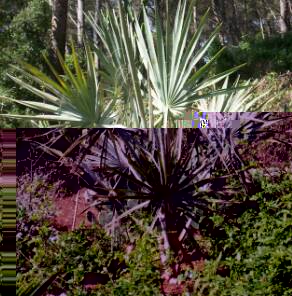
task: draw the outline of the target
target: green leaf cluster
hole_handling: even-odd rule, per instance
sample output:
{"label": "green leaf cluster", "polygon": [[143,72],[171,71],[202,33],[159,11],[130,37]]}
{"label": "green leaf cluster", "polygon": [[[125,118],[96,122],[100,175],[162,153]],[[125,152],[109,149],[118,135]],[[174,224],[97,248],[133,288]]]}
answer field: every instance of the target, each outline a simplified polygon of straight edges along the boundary
{"label": "green leaf cluster", "polygon": [[[31,0],[29,1],[12,1],[14,5],[5,4],[5,13],[1,19],[0,44],[1,42],[0,53],[0,96],[21,97],[28,96],[27,92],[8,78],[7,73],[11,71],[10,65],[16,63],[20,60],[25,61],[33,61],[34,65],[44,71],[46,68],[42,55],[47,51],[49,36],[49,32],[51,16],[51,10],[47,0]],[[22,107],[9,102],[5,100],[0,99],[0,104],[2,104],[1,112],[8,112],[21,114],[30,113]],[[11,127],[26,126],[15,120],[1,119],[1,127]]]}
{"label": "green leaf cluster", "polygon": [[14,63],[18,60],[29,61],[34,61],[35,66],[42,67],[44,65],[42,56],[48,45],[49,32],[51,15],[49,3],[45,0],[31,0],[28,4],[13,17],[10,23],[7,24],[5,32],[5,38],[6,44],[2,47],[0,60],[1,70],[1,81],[8,81],[7,77],[5,77],[8,69],[9,64]]}
{"label": "green leaf cluster", "polygon": [[[272,184],[266,180],[262,179],[262,183],[263,191],[252,197],[261,204],[259,213],[251,210],[246,212],[232,224],[224,222],[222,219],[214,219],[216,226],[225,229],[227,236],[222,238],[218,237],[213,243],[213,259],[208,261],[204,271],[201,275],[194,274],[195,278],[199,280],[201,289],[205,283],[206,292],[213,293],[212,295],[235,295],[239,296],[248,295],[291,295],[292,291],[292,283],[291,279],[292,265],[292,183],[292,176],[286,175],[280,184]],[[229,272],[224,275],[217,271],[221,268]]]}
{"label": "green leaf cluster", "polygon": [[[254,78],[258,78],[265,74],[272,72],[283,73],[292,69],[292,35],[290,31],[284,35],[275,35],[264,39],[257,37],[253,37],[243,38],[238,46],[231,46],[227,47],[224,53],[216,60],[216,71],[220,72],[229,69],[232,65],[237,64],[246,63],[246,65],[237,72],[245,79]],[[220,47],[220,44],[218,38],[211,47],[209,52],[212,56]]]}

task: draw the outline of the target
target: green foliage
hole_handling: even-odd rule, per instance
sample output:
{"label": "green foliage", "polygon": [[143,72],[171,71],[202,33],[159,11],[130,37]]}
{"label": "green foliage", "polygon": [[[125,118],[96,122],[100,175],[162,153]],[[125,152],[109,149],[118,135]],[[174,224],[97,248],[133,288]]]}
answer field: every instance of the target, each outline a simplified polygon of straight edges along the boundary
{"label": "green foliage", "polygon": [[11,45],[15,46],[13,53],[16,57],[20,57],[25,60],[29,60],[39,62],[41,55],[43,50],[45,50],[48,44],[48,30],[50,26],[51,13],[50,12],[50,7],[47,0],[33,0],[29,2],[26,8],[21,11],[18,15],[14,17],[10,25],[10,29],[12,40]]}
{"label": "green foliage", "polygon": [[[10,64],[15,64],[18,60],[29,61],[33,61],[34,65],[44,70],[44,65],[42,56],[46,51],[48,44],[49,33],[51,14],[51,10],[47,0],[33,0],[20,3],[10,8],[10,11],[8,6],[5,16],[5,29],[0,36],[1,45],[0,56],[0,96],[6,95],[4,93],[9,92],[10,97],[18,97],[33,96],[18,86],[6,75],[9,70],[11,73]],[[2,111],[7,112],[21,114],[32,114],[25,109],[14,104],[4,102],[4,107]],[[15,120],[1,119],[1,126],[10,127],[28,127],[25,123],[20,123]],[[1,98],[0,103],[2,103]]]}
{"label": "green foliage", "polygon": [[2,49],[1,56],[1,81],[7,83],[7,86],[13,85],[7,82],[6,74],[8,69],[9,64],[14,63],[18,60],[29,61],[33,61],[35,65],[41,67],[43,63],[42,55],[47,48],[48,42],[51,13],[50,12],[50,8],[46,0],[31,0],[25,8],[21,10],[18,14],[13,17],[8,27],[6,39],[7,45]]}
{"label": "green foliage", "polygon": [[5,5],[2,0],[0,7],[0,29],[1,27],[0,34],[0,38],[1,44],[5,44],[3,42],[7,41],[6,37],[8,32],[8,28],[7,26],[11,21],[12,18],[22,10],[25,5],[27,5],[28,0],[15,0],[13,1],[5,1]]}
{"label": "green foliage", "polygon": [[[241,68],[238,72],[243,78],[247,79],[252,77],[257,78],[270,72],[282,73],[292,69],[292,33],[288,33],[282,36],[277,35],[264,39],[257,37],[243,39],[238,46],[229,46],[216,62],[216,71],[219,72],[224,71],[237,64],[248,63],[245,67]],[[211,55],[215,53],[221,45],[217,39],[210,51]]]}
{"label": "green foliage", "polygon": [[[104,274],[113,259],[112,253],[110,251],[110,240],[103,231],[99,228],[94,227],[90,229],[80,229],[73,232],[60,234],[56,234],[53,228],[46,222],[39,223],[36,221],[30,221],[26,216],[26,229],[30,224],[30,231],[25,234],[22,231],[23,236],[18,238],[17,243],[17,248],[20,253],[19,260],[19,268],[22,272],[18,274],[18,279],[17,284],[19,291],[32,290],[43,282],[47,278],[57,272],[61,274],[52,288],[65,288],[72,293],[71,295],[77,295],[75,291],[79,291],[86,274],[91,272]],[[56,240],[53,240],[54,236]]]}
{"label": "green foliage", "polygon": [[280,75],[275,72],[269,73],[262,78],[261,82],[261,86],[257,93],[259,93],[269,88],[274,95],[276,99],[269,104],[267,104],[266,111],[270,110],[274,112],[292,112],[292,102],[291,98],[292,86],[292,82],[291,78],[292,76],[292,72],[288,72]]}
{"label": "green foliage", "polygon": [[[43,218],[47,208],[45,203],[39,206],[39,212],[31,215],[20,206],[17,212],[17,249],[18,295],[34,295],[27,293],[45,288],[48,293],[57,295],[57,290],[72,295],[160,295],[161,283],[161,270],[157,231],[147,232],[154,216],[148,214],[144,220],[144,212],[131,218],[136,218],[141,230],[131,228],[127,220],[123,219],[120,228],[125,227],[128,236],[135,245],[133,251],[125,254],[121,247],[121,241],[113,248],[111,240],[102,229],[95,227],[88,229],[82,228],[73,232],[59,233]],[[204,263],[204,271],[197,271],[189,267],[177,277],[185,290],[192,289],[191,295],[241,296],[250,295],[284,296],[291,295],[292,249],[292,175],[279,176],[277,180],[263,177],[259,170],[255,177],[260,186],[257,194],[248,198],[260,205],[258,211],[249,210],[240,215],[229,216],[227,211],[217,212],[216,216],[210,216],[216,232],[205,230],[203,240],[196,245],[191,245],[191,241],[183,240],[189,251],[204,245],[209,256]],[[102,275],[107,277],[106,283],[99,284],[91,291],[85,288],[84,281],[89,273]],[[25,191],[33,194],[34,199],[42,196],[42,186],[49,191],[51,185],[47,185],[41,179],[34,184],[26,186]],[[136,158],[141,160],[140,175],[143,171],[145,159],[142,153]],[[190,154],[182,152],[183,157],[189,156],[193,159]],[[162,269],[167,271],[169,266],[167,263]],[[130,166],[134,169],[134,156]],[[136,143],[135,150],[142,149]],[[125,150],[120,140],[121,150]],[[107,161],[114,163],[113,157]],[[136,137],[131,133],[130,140]],[[127,130],[117,131],[125,134]],[[180,265],[179,260],[172,260]],[[170,147],[174,146],[170,140]],[[154,166],[149,170],[154,171]]]}
{"label": "green foliage", "polygon": [[103,291],[98,290],[97,295],[116,295],[118,296],[135,295],[139,294],[144,296],[159,295],[160,287],[159,253],[158,251],[157,238],[154,234],[147,234],[137,241],[135,249],[129,256],[127,263],[127,268],[117,280],[105,286]]}
{"label": "green foliage", "polygon": [[[208,262],[203,273],[194,275],[200,282],[201,288],[205,283],[209,294],[212,290],[215,295],[232,295],[236,296],[245,295],[291,295],[292,291],[292,283],[291,279],[292,265],[292,217],[291,213],[292,205],[292,176],[287,175],[279,184],[272,184],[267,180],[261,179],[263,190],[252,198],[261,204],[259,213],[252,211],[248,211],[235,221],[234,225],[225,222],[220,218],[214,217],[217,227],[220,226],[226,230],[227,238],[218,238],[213,243],[213,259]],[[229,275],[221,276],[217,268],[228,270]]]}
{"label": "green foliage", "polygon": [[[129,255],[122,270],[119,270],[119,262],[124,261],[124,257],[118,248],[114,249],[114,253],[111,252],[111,240],[102,229],[95,227],[88,229],[80,229],[66,233],[56,233],[53,227],[38,214],[35,218],[29,217],[23,208],[18,208],[18,233],[17,242],[18,258],[17,295],[30,295],[34,291],[40,290],[43,284],[47,285],[48,291],[60,290],[65,289],[68,295],[137,295],[138,290],[140,295],[158,295],[160,287],[160,277],[158,243],[156,233],[145,235],[136,241],[135,249]],[[84,280],[89,273],[100,274],[108,277],[108,282],[105,286],[97,284],[96,289],[91,292],[85,289]],[[55,282],[48,284],[55,274]]]}
{"label": "green foliage", "polygon": [[[36,96],[42,98],[45,102],[39,102],[28,100],[18,100],[10,98],[5,99],[36,110],[41,114],[35,116],[27,115],[20,115],[8,114],[2,115],[3,117],[35,120],[40,122],[49,121],[54,125],[62,123],[66,126],[76,127],[80,126],[85,127],[108,127],[114,123],[116,114],[112,111],[116,100],[105,101],[103,92],[99,92],[99,84],[97,78],[97,71],[95,66],[94,57],[88,45],[85,46],[87,72],[83,70],[78,59],[78,56],[72,44],[72,56],[74,68],[72,72],[64,60],[62,56],[58,54],[60,64],[64,71],[65,75],[61,77],[55,70],[49,61],[45,59],[55,77],[55,81],[43,72],[39,71],[37,68],[25,63],[21,63],[24,70],[18,67],[14,66],[14,70],[21,74],[26,80],[22,80],[9,74],[7,75],[15,82]],[[32,81],[39,86],[39,88],[33,87],[30,82],[25,81]]]}
{"label": "green foliage", "polygon": [[[138,234],[135,239],[135,248],[126,258],[121,251],[121,241],[112,249],[111,239],[100,227],[94,226],[90,229],[82,227],[74,231],[61,233],[54,228],[48,219],[53,213],[46,197],[51,193],[51,185],[38,178],[31,184],[24,185],[24,193],[30,194],[34,202],[39,202],[37,207],[33,207],[33,212],[23,203],[17,208],[17,256],[18,260],[17,271],[17,295],[39,295],[40,291],[50,291],[52,295],[58,291],[66,291],[67,295],[136,295],[136,290],[141,291],[140,295],[157,295],[160,287],[159,257],[157,237],[156,233],[145,235],[141,238]],[[92,291],[85,287],[85,280],[91,274],[106,278],[107,284],[96,284],[96,289]]]}
{"label": "green foliage", "polygon": [[[151,22],[144,8],[143,13],[144,26],[140,24],[135,13],[134,18],[130,23],[128,14],[119,3],[119,12],[101,16],[100,21],[101,25],[96,26],[93,16],[88,18],[99,36],[103,46],[96,49],[103,75],[99,82],[92,52],[86,51],[87,70],[85,74],[77,63],[78,57],[74,56],[74,73],[63,67],[65,62],[61,61],[62,67],[66,75],[65,81],[51,68],[60,85],[51,81],[40,71],[28,65],[22,67],[27,71],[14,67],[17,72],[39,85],[38,89],[32,87],[31,83],[26,83],[13,76],[9,76],[17,83],[37,96],[53,104],[37,103],[33,101],[17,100],[12,101],[45,113],[34,117],[28,116],[4,115],[9,118],[62,121],[62,126],[79,127],[95,127],[116,124],[134,127],[168,127],[175,126],[175,117],[184,113],[196,99],[211,97],[215,95],[235,91],[231,88],[208,91],[210,87],[221,81],[240,67],[234,67],[222,73],[207,77],[208,72],[212,64],[223,51],[219,50],[202,68],[193,71],[206,54],[208,49],[218,34],[218,26],[203,45],[199,42],[207,21],[208,11],[204,14],[192,39],[188,40],[192,16],[191,9],[188,10],[186,1],[179,1],[173,30],[168,25],[165,31],[160,21],[160,17],[156,14],[156,35],[151,28]],[[101,98],[97,97],[98,89],[98,81],[102,87],[100,93],[110,93],[111,97]],[[55,95],[42,91],[44,87]],[[117,115],[112,111],[118,110]],[[126,111],[119,106],[126,107]],[[69,79],[70,84],[66,83]],[[201,94],[204,89],[205,93]]]}

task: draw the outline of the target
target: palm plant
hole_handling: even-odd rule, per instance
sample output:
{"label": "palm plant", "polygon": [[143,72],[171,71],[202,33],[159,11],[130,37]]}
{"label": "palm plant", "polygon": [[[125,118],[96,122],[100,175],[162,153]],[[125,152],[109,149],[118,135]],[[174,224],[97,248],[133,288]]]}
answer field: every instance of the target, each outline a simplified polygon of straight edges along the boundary
{"label": "palm plant", "polygon": [[[290,114],[283,114],[283,116],[276,116],[276,114],[269,112],[231,112],[227,113],[216,113],[216,121],[221,123],[221,128],[211,129],[201,129],[201,133],[207,138],[209,143],[217,153],[216,163],[220,163],[220,166],[226,170],[235,172],[238,176],[248,196],[249,195],[253,195],[254,186],[247,181],[252,179],[251,175],[248,171],[242,172],[241,170],[245,165],[240,150],[241,143],[246,143],[251,144],[255,141],[258,141],[260,136],[262,135],[262,140],[267,140],[272,143],[277,143],[278,132],[272,130],[274,125],[284,120],[292,117]],[[291,143],[283,141],[287,146],[291,145]],[[288,130],[282,133],[289,133],[289,130]]]}
{"label": "palm plant", "polygon": [[[106,192],[114,192],[110,196],[97,194],[97,199],[91,206],[111,205],[113,212],[111,216],[112,221],[104,226],[111,233],[123,221],[136,220],[135,215],[144,209],[152,215],[149,231],[155,227],[159,228],[163,236],[166,248],[170,248],[177,254],[184,249],[183,242],[188,229],[192,227],[197,227],[201,217],[213,211],[213,203],[218,204],[217,209],[222,210],[231,204],[240,204],[248,201],[248,197],[254,193],[253,182],[247,179],[251,177],[248,171],[240,150],[240,145],[243,140],[250,144],[254,142],[256,136],[261,133],[271,141],[276,140],[271,126],[284,119],[292,116],[288,115],[281,118],[275,118],[272,113],[228,113],[229,118],[223,128],[213,129],[192,129],[188,130],[172,129],[91,129],[74,142],[65,152],[59,152],[54,149],[42,148],[64,161],[73,149],[84,147],[83,152],[78,154],[77,164],[82,170],[86,169],[92,172],[96,181],[90,188],[98,192],[100,183],[104,184]],[[224,184],[231,178],[239,178],[241,186],[234,187]],[[245,189],[246,195],[243,200],[237,200],[235,193],[239,189]],[[223,176],[212,175],[219,169],[223,170]],[[98,182],[98,177],[106,182]],[[68,162],[71,167],[73,162]],[[221,113],[217,117],[225,115]]]}
{"label": "palm plant", "polygon": [[[266,105],[274,99],[274,97],[269,97],[270,90],[267,91],[258,96],[254,96],[255,91],[257,87],[257,81],[254,81],[251,85],[250,80],[244,82],[242,89],[235,90],[234,92],[224,93],[218,95],[211,98],[203,98],[194,103],[193,109],[198,109],[199,111],[210,112],[247,112],[252,110],[255,111],[260,110]],[[240,76],[239,75],[233,84],[232,88],[236,89],[239,85]],[[226,77],[221,90],[227,89],[228,85],[229,77]],[[256,110],[254,108],[255,105],[264,99],[264,102],[257,106]]]}
{"label": "palm plant", "polygon": [[[183,129],[152,129],[141,133],[141,144],[128,138],[116,131],[109,132],[107,136],[107,144],[105,145],[104,139],[94,145],[93,156],[90,152],[83,160],[86,165],[108,177],[121,177],[135,185],[140,190],[114,188],[117,200],[136,200],[135,204],[119,216],[116,215],[112,222],[106,225],[109,231],[119,225],[120,220],[132,215],[136,211],[145,208],[153,216],[152,228],[159,224],[166,244],[177,254],[183,250],[182,242],[185,234],[185,228],[189,228],[191,223],[197,225],[202,215],[210,210],[208,203],[213,200],[214,193],[209,186],[215,180],[229,178],[232,174],[215,178],[210,176],[210,171],[216,160],[217,156],[214,149],[203,149],[198,129],[196,133],[195,139],[191,145],[187,144],[184,138]],[[107,203],[103,199],[93,203],[93,205],[101,205]],[[99,153],[94,153],[94,150],[99,150]]]}
{"label": "palm plant", "polygon": [[[79,63],[77,54],[72,44],[72,54],[74,65],[74,71],[71,71],[59,54],[59,59],[65,73],[65,77],[60,77],[47,60],[56,80],[52,79],[32,66],[22,63],[25,70],[18,67],[14,66],[15,70],[26,78],[39,85],[41,90],[16,77],[9,75],[12,80],[35,95],[41,98],[45,102],[39,102],[24,100],[18,100],[5,97],[4,99],[29,107],[45,114],[35,115],[22,115],[2,114],[1,116],[10,118],[27,119],[32,120],[32,124],[42,127],[45,126],[51,126],[52,121],[60,126],[81,127],[103,127],[112,126],[116,121],[115,116],[117,115],[112,111],[116,100],[112,99],[107,102],[101,95],[99,91],[99,84],[97,80],[97,74],[92,53],[86,44],[85,49],[87,60],[87,70],[85,74]],[[34,121],[43,122],[38,124]]]}
{"label": "palm plant", "polygon": [[[219,74],[208,76],[210,68],[224,49],[220,50],[209,60],[205,62],[204,57],[217,35],[220,27],[217,27],[203,45],[200,41],[208,16],[208,11],[204,15],[191,39],[188,38],[192,19],[192,10],[187,7],[186,0],[178,1],[177,11],[172,30],[168,19],[163,27],[156,7],[155,24],[151,22],[144,7],[142,13],[143,24],[141,25],[134,11],[126,11],[119,1],[118,13],[109,11],[101,14],[100,23],[95,25],[93,16],[86,16],[99,37],[100,41],[99,47],[94,49],[100,61],[100,67],[97,71],[92,52],[89,46],[85,46],[87,66],[86,72],[82,71],[73,48],[74,71],[71,71],[60,57],[60,61],[66,76],[61,78],[51,66],[51,69],[55,76],[56,82],[30,65],[22,64],[25,70],[15,67],[18,72],[37,84],[39,88],[10,75],[11,79],[46,101],[38,102],[24,100],[6,99],[29,107],[39,111],[44,114],[33,116],[26,116],[5,114],[0,116],[14,118],[24,118],[40,121],[56,121],[60,125],[79,127],[99,127],[120,124],[127,126],[139,128],[154,127],[174,127],[176,118],[193,107],[200,100],[206,100],[217,96],[224,97],[224,103],[216,104],[216,111],[234,110],[240,100],[246,111],[250,104],[246,101],[250,96],[251,92],[239,90],[248,88],[248,84],[240,85],[236,83],[229,88],[227,84],[227,78],[241,66],[236,67]],[[225,79],[224,87],[216,89],[216,85]],[[100,73],[100,81],[97,80]],[[105,92],[107,97],[103,97]]]}
{"label": "palm plant", "polygon": [[[100,24],[95,24],[93,16],[88,16],[88,20],[100,38],[101,44],[105,49],[105,53],[100,48],[95,50],[100,59],[102,71],[106,77],[114,77],[121,76],[119,87],[116,80],[112,84],[113,88],[118,87],[122,92],[122,102],[130,108],[132,114],[137,117],[135,121],[135,127],[173,127],[175,118],[190,108],[195,101],[203,97],[201,92],[216,84],[238,69],[237,67],[209,78],[206,77],[211,65],[221,55],[222,49],[202,67],[198,68],[199,64],[218,34],[220,27],[216,28],[205,43],[200,47],[200,39],[208,16],[208,12],[203,16],[195,34],[189,42],[188,37],[192,18],[191,9],[187,10],[186,1],[179,1],[173,29],[171,30],[167,20],[166,29],[163,28],[156,8],[155,26],[153,29],[144,7],[143,12],[143,26],[140,25],[135,12],[131,13],[134,21],[129,21],[129,17],[119,3],[119,14],[110,13],[101,17]],[[208,98],[220,94],[234,92],[233,88],[210,91],[203,98]],[[157,119],[155,123],[151,121],[153,117]],[[132,96],[128,98],[130,89]]]}
{"label": "palm plant", "polygon": [[[132,213],[136,209],[147,207],[153,215],[155,222],[164,213],[166,224],[165,229],[175,231],[174,237],[178,238],[186,225],[188,218],[198,222],[196,212],[202,214],[204,210],[209,211],[208,203],[219,197],[224,201],[233,191],[226,188],[216,188],[216,193],[210,190],[211,184],[217,180],[210,172],[222,167],[226,173],[220,180],[234,176],[238,177],[247,195],[252,194],[253,184],[249,182],[250,175],[246,169],[246,164],[242,157],[239,148],[242,141],[253,142],[258,134],[265,133],[269,127],[269,133],[265,136],[271,141],[276,141],[271,126],[292,115],[274,118],[272,113],[231,113],[223,128],[217,129],[202,129],[191,132],[191,142],[187,143],[185,133],[180,129],[168,129],[140,130],[139,143],[134,135],[136,130],[131,130],[132,136],[124,131],[121,133],[117,130],[108,133],[85,157],[83,161],[93,169],[117,177],[121,177],[136,185],[139,191],[131,189],[127,190],[115,189],[117,198],[126,199],[134,199],[139,201],[135,208],[130,209],[128,213]],[[223,117],[224,113],[217,115]],[[122,216],[127,216],[127,211]]]}
{"label": "palm plant", "polygon": [[[138,60],[136,40],[135,39],[133,23],[128,14],[127,15],[121,7],[119,15],[116,11],[102,11],[100,15],[98,24],[95,23],[95,16],[91,14],[85,16],[99,37],[103,48],[99,45],[95,45],[94,50],[98,57],[101,66],[100,73],[102,79],[115,98],[116,96],[122,118],[125,122],[126,126],[134,125],[139,126],[139,122],[142,120],[145,126],[145,113],[140,119],[139,114],[139,104],[142,105],[142,98],[141,85],[142,75],[137,68]],[[132,100],[132,96],[138,99],[136,101]],[[131,85],[129,81],[135,82]],[[141,107],[142,112],[145,110]]]}
{"label": "palm plant", "polygon": [[[204,56],[210,46],[217,36],[220,27],[217,27],[204,44],[198,49],[200,38],[204,28],[208,14],[208,10],[202,18],[195,33],[189,43],[187,40],[192,18],[192,10],[190,9],[186,13],[186,1],[179,1],[173,30],[171,31],[167,20],[165,35],[163,37],[163,30],[157,10],[156,11],[156,44],[151,29],[150,22],[145,10],[143,10],[145,30],[145,38],[136,18],[135,26],[137,37],[137,43],[141,58],[145,69],[148,73],[151,84],[150,94],[155,108],[155,113],[160,116],[156,124],[163,121],[163,127],[172,126],[174,118],[180,115],[189,109],[194,101],[199,99],[201,91],[217,83],[238,69],[238,66],[225,72],[206,78],[207,71],[215,60],[222,54],[222,49],[209,61],[199,69],[198,64]],[[217,92],[208,93],[206,97],[213,97]]]}

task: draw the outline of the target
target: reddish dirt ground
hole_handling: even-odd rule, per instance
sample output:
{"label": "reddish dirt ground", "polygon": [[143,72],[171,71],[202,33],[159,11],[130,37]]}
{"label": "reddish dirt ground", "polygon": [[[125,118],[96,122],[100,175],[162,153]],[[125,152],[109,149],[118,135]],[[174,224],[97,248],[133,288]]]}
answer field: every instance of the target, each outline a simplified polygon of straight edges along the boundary
{"label": "reddish dirt ground", "polygon": [[[180,283],[179,282],[173,283],[172,282],[173,279],[167,280],[165,279],[163,283],[161,288],[165,294],[166,295],[182,295],[182,293],[192,287],[195,284],[190,280],[188,280],[184,282]],[[187,269],[192,268],[193,271],[202,272],[205,266],[205,262],[202,258],[202,260],[192,261],[190,265],[182,264],[181,267],[182,271]]]}
{"label": "reddish dirt ground", "polygon": [[[55,216],[52,222],[57,229],[65,231],[72,230],[72,226],[73,224],[75,211],[76,201],[76,195],[68,197],[62,198],[54,198],[53,202],[53,206],[55,210]],[[79,228],[83,222],[85,227],[89,227],[93,224],[87,220],[87,211],[81,213],[91,205],[86,202],[84,197],[85,187],[79,191],[79,194],[77,208],[77,212],[74,229]],[[94,207],[90,207],[90,211],[98,218],[98,211]]]}

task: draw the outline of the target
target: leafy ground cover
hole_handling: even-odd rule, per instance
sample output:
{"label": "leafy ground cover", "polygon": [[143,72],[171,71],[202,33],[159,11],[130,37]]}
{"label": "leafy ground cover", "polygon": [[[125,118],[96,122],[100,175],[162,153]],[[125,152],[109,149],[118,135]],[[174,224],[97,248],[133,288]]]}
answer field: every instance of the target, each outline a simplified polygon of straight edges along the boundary
{"label": "leafy ground cover", "polygon": [[28,293],[53,274],[60,271],[59,275],[53,282],[45,295],[59,295],[64,292],[68,295],[138,295],[159,295],[165,292],[169,295],[291,295],[292,291],[291,273],[292,265],[291,241],[292,233],[292,217],[291,213],[292,201],[292,174],[287,174],[275,184],[264,178],[259,179],[262,190],[251,198],[260,203],[259,211],[249,210],[233,219],[215,215],[209,218],[213,223],[211,228],[201,230],[201,242],[197,234],[201,247],[207,248],[208,253],[203,262],[203,268],[198,269],[198,262],[188,266],[181,266],[181,271],[174,280],[164,283],[161,277],[162,273],[159,257],[159,249],[155,232],[142,237],[136,241],[134,250],[130,252],[126,250],[125,246],[117,245],[112,249],[110,237],[99,227],[86,228],[82,227],[73,231],[65,232],[59,232],[43,218],[43,214],[29,216],[22,208],[18,209],[18,236],[17,240],[18,264],[18,295],[41,295]]}

